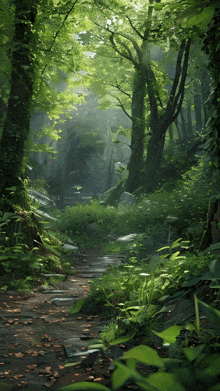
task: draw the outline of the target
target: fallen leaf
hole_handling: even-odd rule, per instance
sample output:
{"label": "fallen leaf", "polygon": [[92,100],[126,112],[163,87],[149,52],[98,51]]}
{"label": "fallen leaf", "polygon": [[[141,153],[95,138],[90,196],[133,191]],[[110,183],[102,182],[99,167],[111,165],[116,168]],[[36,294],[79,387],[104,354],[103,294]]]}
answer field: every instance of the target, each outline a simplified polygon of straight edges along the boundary
{"label": "fallen leaf", "polygon": [[37,364],[33,364],[31,365],[32,364],[28,365],[27,364],[27,368],[31,370],[37,367]]}
{"label": "fallen leaf", "polygon": [[101,378],[97,378],[92,381],[96,382],[94,381],[100,381],[104,378],[99,377]]}
{"label": "fallen leaf", "polygon": [[44,356],[45,354],[46,353],[42,350],[41,350],[36,354],[39,355],[37,354]]}
{"label": "fallen leaf", "polygon": [[24,354],[20,352],[16,353],[14,353],[15,357],[19,358],[23,358],[24,356]]}
{"label": "fallen leaf", "polygon": [[65,366],[61,365],[59,365],[59,369],[65,369]]}
{"label": "fallen leaf", "polygon": [[12,377],[16,380],[19,378],[21,378],[25,376],[21,374],[19,375],[15,375]]}
{"label": "fallen leaf", "polygon": [[50,380],[48,380],[45,384],[46,387],[51,387],[56,381],[57,380],[53,377],[51,377]]}
{"label": "fallen leaf", "polygon": [[56,371],[55,371],[53,375],[55,377],[53,378],[58,378],[62,376]]}

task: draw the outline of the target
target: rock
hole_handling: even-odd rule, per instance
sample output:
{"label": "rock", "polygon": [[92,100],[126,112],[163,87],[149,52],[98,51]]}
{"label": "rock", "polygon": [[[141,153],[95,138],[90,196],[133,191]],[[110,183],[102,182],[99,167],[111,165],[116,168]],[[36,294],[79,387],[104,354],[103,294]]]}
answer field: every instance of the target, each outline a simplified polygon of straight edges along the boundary
{"label": "rock", "polygon": [[120,197],[119,200],[118,204],[121,205],[125,206],[129,205],[133,205],[135,202],[135,197],[131,194],[127,192],[123,192]]}
{"label": "rock", "polygon": [[120,237],[115,241],[118,242],[130,242],[134,240],[138,235],[139,234],[131,234],[121,237]]}
{"label": "rock", "polygon": [[80,249],[78,247],[70,244],[64,244],[63,247],[63,249],[71,251],[77,251]]}
{"label": "rock", "polygon": [[44,290],[44,293],[47,294],[64,294],[65,292],[65,290],[56,290],[53,289],[49,290]]}
{"label": "rock", "polygon": [[71,297],[67,298],[63,297],[65,298],[55,298],[51,300],[51,303],[56,305],[58,306],[62,306],[68,304],[68,305],[70,304],[74,304],[76,302],[76,298]]}

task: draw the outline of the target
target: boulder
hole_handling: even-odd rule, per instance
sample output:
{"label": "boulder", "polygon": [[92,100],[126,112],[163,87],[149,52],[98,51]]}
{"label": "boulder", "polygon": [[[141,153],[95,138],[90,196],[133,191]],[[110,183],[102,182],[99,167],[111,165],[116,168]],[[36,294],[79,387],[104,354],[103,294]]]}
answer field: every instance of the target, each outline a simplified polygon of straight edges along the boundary
{"label": "boulder", "polygon": [[64,244],[63,247],[63,249],[70,251],[77,251],[80,249],[76,246],[68,244]]}
{"label": "boulder", "polygon": [[131,234],[124,236],[120,237],[115,241],[117,242],[130,242],[134,240],[138,235],[139,234]]}
{"label": "boulder", "polygon": [[131,193],[127,192],[124,191],[121,195],[119,199],[119,200],[118,204],[121,205],[125,206],[129,205],[133,205],[135,202],[135,198]]}

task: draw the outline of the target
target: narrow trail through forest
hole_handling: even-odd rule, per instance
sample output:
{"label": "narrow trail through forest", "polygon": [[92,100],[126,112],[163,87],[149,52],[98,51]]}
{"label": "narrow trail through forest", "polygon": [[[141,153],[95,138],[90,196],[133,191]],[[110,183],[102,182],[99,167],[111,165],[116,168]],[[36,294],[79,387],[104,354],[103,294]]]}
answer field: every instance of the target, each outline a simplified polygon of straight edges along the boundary
{"label": "narrow trail through forest", "polygon": [[[80,255],[73,263],[76,274],[67,277],[66,281],[60,282],[54,287],[47,288],[37,287],[32,294],[13,291],[0,291],[0,391],[42,391],[47,389],[56,390],[60,387],[83,380],[100,382],[106,385],[110,383],[111,375],[111,364],[114,359],[114,353],[105,354],[99,350],[88,350],[87,348],[92,339],[97,339],[105,321],[97,315],[89,316],[81,313],[73,314],[69,313],[71,305],[80,299],[86,297],[89,291],[89,280],[100,277],[105,270],[111,265],[119,265],[123,260],[123,256],[117,255],[111,255],[101,256],[95,253]],[[122,350],[121,355],[123,354],[123,348],[118,348]],[[69,362],[70,366],[65,367]]]}

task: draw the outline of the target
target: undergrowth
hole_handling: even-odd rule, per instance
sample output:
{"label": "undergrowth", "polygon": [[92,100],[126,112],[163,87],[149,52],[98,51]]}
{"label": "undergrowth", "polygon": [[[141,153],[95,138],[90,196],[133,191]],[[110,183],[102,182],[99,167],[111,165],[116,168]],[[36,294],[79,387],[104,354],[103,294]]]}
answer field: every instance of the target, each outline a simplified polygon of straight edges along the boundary
{"label": "undergrowth", "polygon": [[[97,246],[105,249],[111,247],[114,252],[114,245],[108,243],[114,241],[114,237],[135,233],[139,234],[135,249],[133,245],[132,251],[139,251],[145,256],[152,253],[157,248],[167,242],[167,238],[170,231],[171,240],[175,240],[180,236],[193,241],[195,247],[199,245],[205,224],[209,199],[212,195],[216,194],[218,183],[218,175],[204,168],[203,162],[196,167],[192,167],[191,170],[184,174],[184,179],[176,185],[175,189],[169,190],[160,189],[149,195],[143,195],[136,200],[136,204],[126,207],[119,205],[116,207],[100,205],[98,201],[93,201],[89,204],[85,205],[77,204],[71,207],[66,207],[63,213],[60,214],[56,226],[59,231],[66,233],[83,248],[91,248]],[[119,246],[117,242],[115,246]]]}

